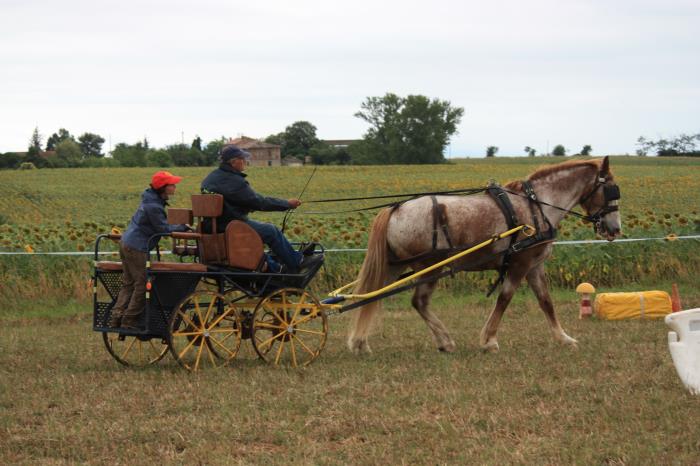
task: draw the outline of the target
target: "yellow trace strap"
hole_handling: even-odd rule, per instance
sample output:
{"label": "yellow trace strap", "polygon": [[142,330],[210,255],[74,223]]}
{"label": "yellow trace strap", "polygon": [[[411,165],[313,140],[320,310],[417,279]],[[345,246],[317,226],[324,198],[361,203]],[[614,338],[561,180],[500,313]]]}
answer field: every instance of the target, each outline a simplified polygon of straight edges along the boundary
{"label": "yellow trace strap", "polygon": [[380,289],[364,294],[355,294],[339,295],[341,291],[357,283],[357,281],[344,286],[330,293],[329,296],[341,296],[346,299],[365,299],[372,298],[409,282],[436,269],[440,268],[469,254],[485,247],[499,240],[517,233],[522,230],[523,234],[530,236],[535,232],[534,227],[526,224],[523,224],[494,236],[487,240],[435,264]]}

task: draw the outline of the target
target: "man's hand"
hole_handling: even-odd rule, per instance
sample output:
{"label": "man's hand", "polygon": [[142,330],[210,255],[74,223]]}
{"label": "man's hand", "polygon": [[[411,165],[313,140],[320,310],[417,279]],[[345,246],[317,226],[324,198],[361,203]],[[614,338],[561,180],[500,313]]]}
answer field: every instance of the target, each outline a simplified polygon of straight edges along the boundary
{"label": "man's hand", "polygon": [[298,199],[288,199],[288,202],[290,206],[290,208],[295,209],[301,205],[301,201]]}

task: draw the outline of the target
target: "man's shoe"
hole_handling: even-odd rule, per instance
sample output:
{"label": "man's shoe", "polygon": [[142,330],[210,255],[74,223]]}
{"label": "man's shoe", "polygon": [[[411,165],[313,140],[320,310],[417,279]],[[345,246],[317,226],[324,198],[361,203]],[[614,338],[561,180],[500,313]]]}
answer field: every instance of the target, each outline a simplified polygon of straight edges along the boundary
{"label": "man's shoe", "polygon": [[310,242],[312,243],[302,243],[299,252],[300,252],[305,256],[309,256],[313,255],[316,247],[316,243],[314,242]]}
{"label": "man's shoe", "polygon": [[320,254],[316,255],[304,256],[301,262],[300,261],[299,269],[305,269],[323,261],[323,255]]}

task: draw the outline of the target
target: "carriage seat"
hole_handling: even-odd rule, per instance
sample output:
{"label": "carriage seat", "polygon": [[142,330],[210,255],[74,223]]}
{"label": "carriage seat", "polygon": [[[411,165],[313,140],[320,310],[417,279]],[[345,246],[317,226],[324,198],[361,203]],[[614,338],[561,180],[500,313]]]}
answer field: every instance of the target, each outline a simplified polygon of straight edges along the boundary
{"label": "carriage seat", "polygon": [[[200,261],[205,264],[212,264],[248,270],[260,270],[265,262],[264,246],[259,234],[244,222],[235,220],[228,224],[224,232],[217,232],[216,218],[223,214],[223,196],[216,194],[192,195],[192,207],[193,215],[199,219],[197,230],[197,244]],[[202,219],[211,219],[212,231],[203,232]],[[174,237],[184,236],[180,234],[173,234]]]}
{"label": "carriage seat", "polygon": [[[167,212],[167,220],[170,225],[183,224],[193,225],[193,221],[194,217],[192,209],[176,208],[169,208]],[[173,244],[171,250],[172,253],[180,257],[193,256],[198,256],[199,251],[196,245],[189,244],[186,240],[184,241],[173,236]]]}

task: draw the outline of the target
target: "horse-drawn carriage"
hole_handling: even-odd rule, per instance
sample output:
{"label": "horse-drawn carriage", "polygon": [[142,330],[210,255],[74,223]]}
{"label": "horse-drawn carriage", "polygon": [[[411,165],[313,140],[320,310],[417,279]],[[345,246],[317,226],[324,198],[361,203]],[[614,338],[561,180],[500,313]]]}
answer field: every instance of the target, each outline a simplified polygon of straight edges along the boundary
{"label": "horse-drawn carriage", "polygon": [[[462,271],[496,269],[503,284],[497,302],[483,329],[480,340],[483,350],[498,350],[496,334],[503,313],[520,282],[525,278],[537,297],[555,338],[567,346],[578,342],[566,334],[558,322],[546,284],[544,261],[551,255],[553,238],[562,219],[569,213],[594,224],[595,231],[611,241],[620,234],[620,218],[618,212],[619,188],[615,183],[607,159],[570,162],[538,170],[525,181],[467,191],[475,196],[438,196],[453,192],[421,193],[380,212],[373,223],[366,256],[357,281],[329,293],[329,297],[321,301],[306,288],[322,266],[323,260],[310,261],[312,265],[298,273],[275,273],[265,270],[265,251],[260,237],[245,222],[232,221],[223,232],[202,228],[204,221],[221,215],[224,200],[218,195],[192,195],[192,209],[169,209],[169,223],[177,224],[197,222],[196,233],[172,233],[172,253],[180,257],[179,262],[163,262],[157,249],[155,261],[147,260],[146,308],[140,329],[109,328],[108,324],[121,284],[121,263],[98,260],[101,239],[118,239],[118,235],[101,235],[96,241],[94,285],[94,330],[101,332],[108,351],[117,361],[129,365],[147,365],[161,360],[169,350],[181,365],[190,370],[224,365],[236,358],[243,339],[250,339],[257,356],[270,363],[303,366],[317,358],[326,343],[329,316],[361,307],[347,344],[355,352],[369,351],[367,339],[377,300],[414,287],[413,305],[426,322],[440,351],[454,351],[455,345],[445,327],[427,307],[437,279]],[[323,258],[323,246],[314,245],[306,250]],[[577,205],[584,207],[585,215],[570,210]],[[354,285],[354,293],[342,293]]]}
{"label": "horse-drawn carriage", "polygon": [[[97,238],[95,250],[94,293],[94,330],[101,332],[108,352],[119,362],[126,365],[145,365],[157,362],[169,351],[182,366],[194,371],[206,365],[215,366],[225,365],[237,356],[243,339],[249,339],[260,359],[277,364],[306,365],[317,357],[325,344],[327,332],[327,318],[318,300],[306,288],[321,267],[323,260],[313,261],[311,266],[296,273],[275,273],[266,270],[264,246],[258,234],[243,221],[230,222],[224,232],[216,232],[216,221],[211,222],[213,230],[209,234],[201,227],[206,219],[213,219],[222,214],[223,198],[219,195],[193,195],[191,209],[168,209],[168,221],[172,224],[192,223],[197,218],[196,232],[153,236],[173,236],[172,253],[180,258],[177,262],[161,262],[160,251],[156,248],[154,261],[150,252],[146,268],[146,306],[139,329],[110,328],[108,323],[121,286],[122,266],[120,262],[98,260],[101,240],[119,240],[121,235],[102,235]],[[323,246],[313,245],[306,250],[310,254],[323,255]]]}

